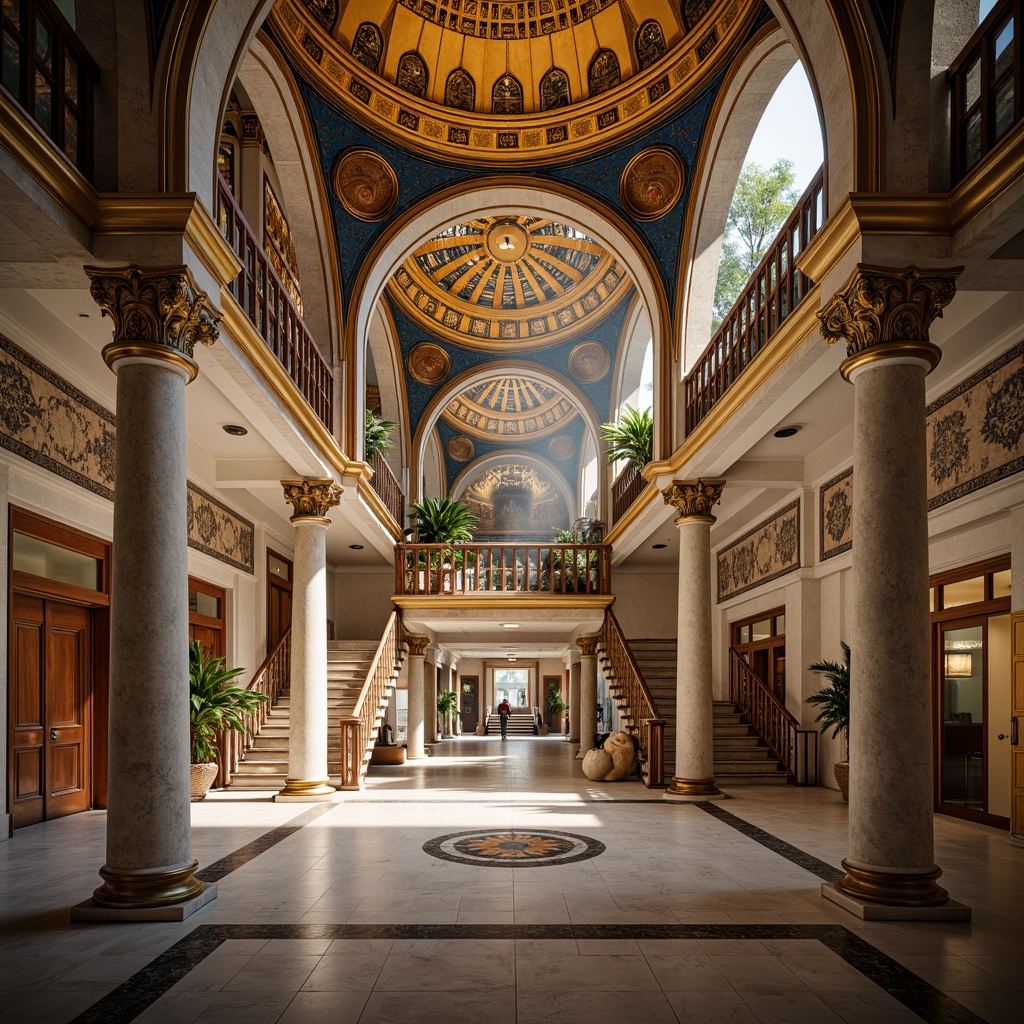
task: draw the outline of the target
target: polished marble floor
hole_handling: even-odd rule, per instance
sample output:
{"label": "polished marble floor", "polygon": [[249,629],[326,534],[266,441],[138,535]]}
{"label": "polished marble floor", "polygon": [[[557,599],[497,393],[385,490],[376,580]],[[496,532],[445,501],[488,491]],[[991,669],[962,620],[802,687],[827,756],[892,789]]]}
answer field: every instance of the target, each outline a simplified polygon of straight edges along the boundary
{"label": "polished marble floor", "polygon": [[[973,908],[972,923],[869,923],[854,918],[820,897],[821,881],[835,878],[846,849],[847,808],[832,790],[738,789],[714,806],[669,804],[637,783],[587,783],[561,738],[463,738],[438,744],[428,762],[374,770],[364,791],[315,805],[274,804],[266,794],[218,792],[193,807],[193,851],[219,898],[181,924],[70,924],[67,910],[95,889],[104,848],[104,813],[90,812],[19,830],[0,850],[0,1022],[189,1024],[195,1022],[370,1024],[374,1022],[644,1022],[1018,1022],[1024,1018],[1024,850],[1009,846],[1007,833],[943,817],[936,818],[936,857],[951,895]],[[498,833],[474,851],[518,858],[517,836],[564,833],[587,840],[564,862],[529,864],[464,863],[423,850],[453,851],[459,833]]]}

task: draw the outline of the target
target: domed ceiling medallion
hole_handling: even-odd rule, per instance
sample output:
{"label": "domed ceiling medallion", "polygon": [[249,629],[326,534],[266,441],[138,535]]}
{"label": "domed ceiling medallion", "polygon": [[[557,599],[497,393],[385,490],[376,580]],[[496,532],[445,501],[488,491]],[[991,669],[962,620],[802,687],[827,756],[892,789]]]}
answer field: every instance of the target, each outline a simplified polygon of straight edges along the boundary
{"label": "domed ceiling medallion", "polygon": [[577,413],[575,406],[561,391],[537,379],[505,376],[491,378],[477,384],[451,399],[442,413],[446,422],[472,436],[492,441],[520,442],[545,436],[563,428]]}
{"label": "domed ceiling medallion", "polygon": [[611,253],[581,230],[544,218],[498,216],[480,218],[447,228],[422,245],[402,264],[389,283],[389,292],[408,317],[433,333],[466,348],[493,350],[506,345],[520,349],[544,347],[581,333],[612,310],[631,290],[632,280]]}
{"label": "domed ceiling medallion", "polygon": [[680,199],[685,181],[685,169],[682,159],[675,150],[667,146],[653,146],[639,152],[627,164],[620,179],[619,194],[624,207],[638,220],[655,220],[667,214]]}
{"label": "domed ceiling medallion", "polygon": [[611,355],[607,348],[597,341],[586,341],[572,349],[569,359],[570,374],[582,383],[593,383],[603,378],[610,368],[611,362]]}
{"label": "domed ceiling medallion", "polygon": [[331,174],[335,193],[345,210],[354,217],[362,221],[373,222],[386,218],[392,211],[397,203],[399,191],[397,175],[388,162],[369,149],[354,147],[340,152],[334,162]]}
{"label": "domed ceiling medallion", "polygon": [[475,454],[475,446],[472,440],[465,436],[460,435],[451,438],[447,445],[447,451],[449,456],[456,461],[461,462],[466,462],[473,458]]}
{"label": "domed ceiling medallion", "polygon": [[421,383],[432,386],[441,382],[447,377],[450,371],[451,363],[448,353],[442,347],[430,342],[421,342],[411,349],[408,356],[408,364],[409,370],[413,377]]}
{"label": "domed ceiling medallion", "polygon": [[549,452],[553,458],[559,461],[564,461],[570,458],[575,454],[576,448],[576,441],[571,435],[565,434],[559,434],[551,439],[548,446]]}

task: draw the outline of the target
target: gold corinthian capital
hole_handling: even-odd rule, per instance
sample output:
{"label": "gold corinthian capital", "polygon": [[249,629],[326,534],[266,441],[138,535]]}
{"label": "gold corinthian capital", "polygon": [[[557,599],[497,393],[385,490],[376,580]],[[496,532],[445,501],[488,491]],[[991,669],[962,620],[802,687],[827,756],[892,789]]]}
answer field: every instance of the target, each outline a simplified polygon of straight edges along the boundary
{"label": "gold corinthian capital", "polygon": [[596,657],[597,649],[597,644],[599,639],[598,635],[576,637],[575,643],[579,650],[582,657]]}
{"label": "gold corinthian capital", "polygon": [[286,502],[295,508],[291,521],[310,519],[326,520],[328,509],[339,505],[342,488],[332,480],[281,480]]}
{"label": "gold corinthian capital", "polygon": [[928,340],[930,326],[955,296],[955,281],[964,268],[921,269],[914,267],[900,269],[859,264],[847,284],[816,314],[822,336],[829,344],[845,339],[848,354],[840,372],[848,380],[851,371],[868,362],[892,356],[913,356],[926,360],[932,369],[938,362],[942,352]]}
{"label": "gold corinthian capital", "polygon": [[699,520],[714,523],[715,519],[711,511],[714,505],[719,503],[726,481],[721,479],[698,479],[694,480],[676,480],[662,492],[665,503],[674,506],[678,513],[675,523],[690,520]]}
{"label": "gold corinthian capital", "polygon": [[185,266],[145,269],[134,265],[118,269],[91,267],[84,268],[91,281],[90,291],[94,300],[113,323],[113,341],[103,349],[103,358],[111,369],[118,360],[131,356],[163,359],[186,370],[191,381],[199,371],[193,359],[195,344],[211,345],[218,337],[220,316],[205,293],[197,287],[190,270]]}
{"label": "gold corinthian capital", "polygon": [[430,637],[411,634],[405,634],[405,640],[409,649],[410,656],[415,657],[424,657],[430,642]]}

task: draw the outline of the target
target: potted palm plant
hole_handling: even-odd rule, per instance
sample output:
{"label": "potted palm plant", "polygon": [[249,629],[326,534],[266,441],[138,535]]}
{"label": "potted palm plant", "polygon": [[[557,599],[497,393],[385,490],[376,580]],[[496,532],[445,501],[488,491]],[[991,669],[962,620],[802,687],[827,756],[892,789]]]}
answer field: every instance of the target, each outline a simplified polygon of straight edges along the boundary
{"label": "potted palm plant", "polygon": [[437,701],[437,708],[442,720],[442,734],[444,738],[451,738],[455,731],[455,717],[458,713],[458,693],[453,690],[444,690],[439,693]]}
{"label": "potted palm plant", "polygon": [[650,409],[639,410],[627,404],[615,422],[603,424],[601,428],[603,439],[607,443],[606,456],[609,463],[625,460],[631,462],[638,470],[651,461],[653,453],[653,417]]}
{"label": "potted palm plant", "polygon": [[190,680],[190,720],[191,800],[198,801],[205,797],[217,774],[217,733],[226,729],[245,732],[246,728],[242,715],[252,715],[268,697],[263,693],[230,685],[231,681],[245,672],[245,668],[224,669],[224,658],[208,656],[202,644],[193,639],[189,646]]}
{"label": "potted palm plant", "polygon": [[[456,544],[472,542],[474,530],[478,522],[476,514],[464,503],[446,497],[438,499],[428,497],[409,506],[409,518],[413,521],[416,542],[420,544],[441,544],[451,546]],[[440,568],[462,569],[463,560],[461,552],[456,553],[449,550],[433,554],[428,558],[421,553],[419,568],[429,568],[431,572],[431,590],[435,590],[435,582]]]}
{"label": "potted palm plant", "polygon": [[374,455],[378,452],[382,453],[393,447],[394,441],[392,433],[396,425],[394,422],[381,419],[375,414],[373,410],[367,409],[365,414],[364,435],[364,458],[366,462],[372,462]]}
{"label": "potted palm plant", "polygon": [[815,720],[822,723],[820,729],[823,734],[831,726],[833,739],[843,735],[846,758],[834,765],[834,773],[844,800],[848,800],[849,760],[850,682],[850,646],[841,640],[843,662],[821,661],[809,666],[809,671],[824,675],[830,683],[807,698],[807,702],[821,709]]}

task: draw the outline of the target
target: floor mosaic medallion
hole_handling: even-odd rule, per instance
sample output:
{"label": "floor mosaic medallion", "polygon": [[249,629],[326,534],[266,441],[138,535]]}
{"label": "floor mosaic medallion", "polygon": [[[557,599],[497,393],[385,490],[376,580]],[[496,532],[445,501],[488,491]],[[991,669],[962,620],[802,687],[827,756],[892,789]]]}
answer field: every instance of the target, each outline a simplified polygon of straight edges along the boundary
{"label": "floor mosaic medallion", "polygon": [[589,837],[566,832],[534,829],[530,830],[481,831],[477,830],[448,834],[428,841],[423,847],[424,852],[443,860],[464,864],[499,867],[517,867],[546,866],[572,863],[598,856],[606,850],[603,844]]}

